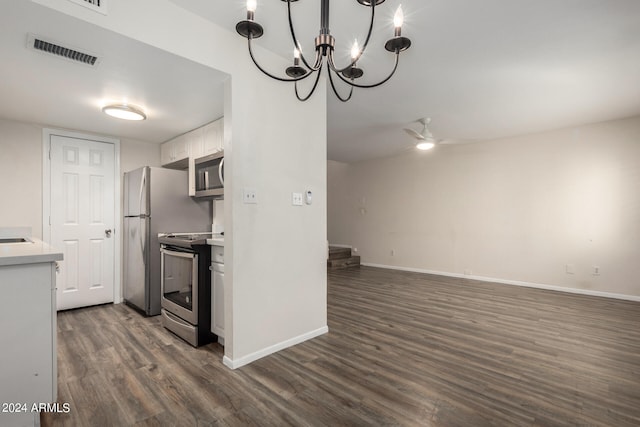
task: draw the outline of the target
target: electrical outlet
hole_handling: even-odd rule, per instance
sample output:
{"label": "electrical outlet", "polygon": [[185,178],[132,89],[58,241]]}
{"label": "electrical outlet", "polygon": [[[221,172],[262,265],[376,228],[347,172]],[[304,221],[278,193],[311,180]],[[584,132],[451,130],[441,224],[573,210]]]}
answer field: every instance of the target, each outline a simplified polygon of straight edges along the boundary
{"label": "electrical outlet", "polygon": [[593,266],[592,275],[595,276],[599,276],[601,270],[599,266]]}
{"label": "electrical outlet", "polygon": [[302,206],[303,204],[303,194],[301,193],[292,192],[292,205],[295,206]]}
{"label": "electrical outlet", "polygon": [[390,255],[393,256],[395,256],[395,250],[393,249],[390,250]]}
{"label": "electrical outlet", "polygon": [[575,268],[573,264],[566,264],[565,267],[566,274],[575,274]]}
{"label": "electrical outlet", "polygon": [[243,203],[248,204],[256,204],[258,203],[257,198],[257,193],[255,189],[247,188],[243,188]]}
{"label": "electrical outlet", "polygon": [[467,269],[465,270],[464,271],[464,275],[472,275],[472,270]]}

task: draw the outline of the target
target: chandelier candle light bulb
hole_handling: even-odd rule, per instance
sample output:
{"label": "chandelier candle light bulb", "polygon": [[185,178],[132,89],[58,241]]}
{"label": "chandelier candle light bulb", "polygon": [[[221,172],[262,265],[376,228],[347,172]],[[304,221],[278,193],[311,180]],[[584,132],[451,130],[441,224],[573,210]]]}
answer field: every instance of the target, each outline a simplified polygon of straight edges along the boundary
{"label": "chandelier candle light bulb", "polygon": [[[386,0],[356,0],[359,4],[370,9],[370,22],[369,29],[362,47],[355,41],[351,50],[351,61],[344,67],[337,66],[334,61],[334,53],[336,41],[330,30],[329,0],[320,0],[320,27],[319,36],[315,38],[315,58],[308,60],[299,48],[300,44],[296,36],[292,17],[291,6],[299,0],[280,0],[286,4],[290,32],[294,46],[299,47],[294,52],[294,66],[287,67],[285,71],[287,77],[281,77],[273,74],[264,69],[255,58],[252,46],[252,40],[261,37],[264,32],[263,26],[253,20],[257,5],[255,0],[247,0],[247,19],[237,23],[236,31],[248,40],[248,48],[251,59],[260,71],[275,80],[294,83],[296,97],[301,101],[308,100],[318,85],[320,73],[325,66],[332,89],[337,98],[344,102],[348,101],[352,95],[354,87],[363,88],[372,88],[382,85],[392,77],[398,66],[399,54],[411,46],[411,41],[407,38],[401,36],[401,27],[403,23],[403,12],[401,6],[397,9],[394,18],[394,37],[388,40],[383,47],[394,55],[394,64],[390,73],[384,78],[376,83],[368,84],[362,84],[354,82],[363,76],[363,70],[356,67],[356,63],[365,52],[372,34],[376,7]],[[312,75],[316,75],[308,95],[301,96],[298,89],[298,82]],[[349,86],[349,94],[341,96],[334,82],[337,78]]]}
{"label": "chandelier candle light bulb", "polygon": [[256,11],[257,5],[257,1],[255,0],[247,0],[246,7],[247,7],[247,11],[250,12],[254,13]]}
{"label": "chandelier candle light bulb", "polygon": [[357,39],[356,39],[351,49],[351,57],[353,61],[357,60],[360,54],[360,50],[358,44]]}
{"label": "chandelier candle light bulb", "polygon": [[294,60],[294,66],[298,66],[299,65],[300,57],[300,52],[298,48],[294,48],[294,54],[293,52]]}
{"label": "chandelier candle light bulb", "polygon": [[395,13],[393,21],[394,23],[394,27],[396,28],[396,32],[400,30],[403,24],[404,19],[404,15],[400,4]]}

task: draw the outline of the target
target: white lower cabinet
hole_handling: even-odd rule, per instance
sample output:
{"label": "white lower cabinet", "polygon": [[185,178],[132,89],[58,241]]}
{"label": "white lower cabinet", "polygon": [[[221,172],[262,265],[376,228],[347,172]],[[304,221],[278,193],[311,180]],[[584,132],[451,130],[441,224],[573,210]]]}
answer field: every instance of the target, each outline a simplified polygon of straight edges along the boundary
{"label": "white lower cabinet", "polygon": [[224,276],[224,263],[223,258],[224,250],[224,246],[212,246],[212,266],[211,314],[211,331],[218,336],[218,341],[224,345],[225,327],[225,321],[224,298],[225,291]]}
{"label": "white lower cabinet", "polygon": [[4,265],[0,264],[0,287],[3,296],[0,300],[0,339],[2,343],[0,354],[0,401],[4,405],[0,413],[0,426],[30,426],[39,425],[39,415],[40,405],[56,402],[57,396],[56,317],[55,262],[39,262],[34,264]]}

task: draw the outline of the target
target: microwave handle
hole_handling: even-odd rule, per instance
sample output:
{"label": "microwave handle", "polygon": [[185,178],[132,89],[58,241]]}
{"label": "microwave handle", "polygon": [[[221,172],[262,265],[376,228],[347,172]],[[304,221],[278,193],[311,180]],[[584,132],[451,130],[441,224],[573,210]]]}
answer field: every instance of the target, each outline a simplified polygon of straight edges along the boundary
{"label": "microwave handle", "polygon": [[222,158],[218,168],[218,173],[220,182],[224,187],[224,179],[223,172],[224,158]]}
{"label": "microwave handle", "polygon": [[209,172],[210,171],[206,170],[204,172],[204,189],[209,189]]}

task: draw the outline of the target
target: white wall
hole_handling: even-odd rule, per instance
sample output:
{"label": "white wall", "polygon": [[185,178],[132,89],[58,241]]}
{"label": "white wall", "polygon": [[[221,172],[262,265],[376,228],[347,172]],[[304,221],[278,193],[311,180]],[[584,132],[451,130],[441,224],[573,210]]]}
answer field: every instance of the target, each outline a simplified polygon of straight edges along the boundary
{"label": "white wall", "polygon": [[[229,74],[225,104],[225,280],[229,291],[226,296],[225,363],[236,368],[264,355],[326,331],[326,92],[323,80],[313,98],[305,104],[295,100],[292,86],[266,78],[253,66],[247,52],[246,40],[236,34],[234,28],[221,28],[164,0],[112,0],[109,4],[109,14],[105,16],[77,6],[66,0],[33,0],[36,2]],[[291,191],[314,190],[316,200],[312,206],[291,207]],[[256,54],[268,69],[285,69],[285,61],[257,47]],[[258,205],[246,205],[241,202],[242,190],[245,186],[258,190]]]}
{"label": "white wall", "polygon": [[139,141],[127,139],[121,139],[120,156],[121,154],[120,165],[120,178],[123,179],[123,173],[145,166],[151,166],[160,167],[160,148],[159,144],[149,143],[143,141]]}
{"label": "white wall", "polygon": [[42,128],[36,125],[5,120],[0,118],[0,199],[0,227],[31,227],[33,237],[42,238]]}
{"label": "white wall", "polygon": [[[463,145],[442,145],[429,152],[412,151],[401,156],[347,165],[330,161],[328,183],[329,241],[334,244],[346,244],[356,247],[365,263],[546,285],[552,285],[584,291],[640,296],[640,134],[640,117],[502,140]],[[573,265],[574,274],[566,274],[566,264]],[[593,275],[593,266],[600,267],[600,275]]]}
{"label": "white wall", "polygon": [[[23,226],[30,227],[34,237],[42,238],[42,149],[43,127],[37,124],[24,123],[0,118],[0,195],[2,202],[0,212],[0,226]],[[120,177],[126,171],[145,165],[159,166],[160,162],[159,145],[124,139],[121,143],[121,166]]]}

